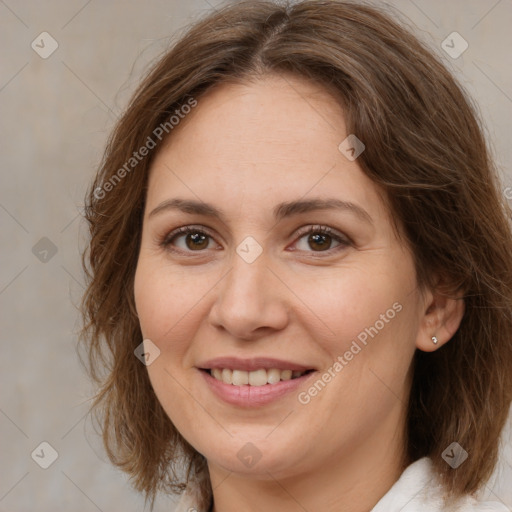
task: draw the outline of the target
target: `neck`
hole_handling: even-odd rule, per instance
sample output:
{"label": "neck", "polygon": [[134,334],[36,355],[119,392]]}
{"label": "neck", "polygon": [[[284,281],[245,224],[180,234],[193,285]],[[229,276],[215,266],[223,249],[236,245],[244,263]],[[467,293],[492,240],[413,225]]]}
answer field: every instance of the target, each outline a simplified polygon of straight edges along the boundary
{"label": "neck", "polygon": [[351,448],[348,454],[346,449],[331,452],[328,458],[306,471],[278,477],[272,474],[272,470],[263,471],[256,477],[229,472],[209,462],[208,466],[213,490],[214,507],[211,512],[233,512],[241,510],[252,512],[264,510],[278,510],[282,512],[299,512],[319,510],[326,512],[369,512],[399,478],[408,463],[404,461],[404,442],[402,430],[398,426],[403,423],[404,417],[390,415],[369,438]]}

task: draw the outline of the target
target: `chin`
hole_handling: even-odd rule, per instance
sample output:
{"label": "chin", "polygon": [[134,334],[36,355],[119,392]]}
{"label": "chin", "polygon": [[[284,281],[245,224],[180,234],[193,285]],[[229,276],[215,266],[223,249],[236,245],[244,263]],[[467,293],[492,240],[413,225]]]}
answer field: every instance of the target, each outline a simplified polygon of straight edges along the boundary
{"label": "chin", "polygon": [[[227,471],[242,475],[246,475],[264,480],[275,478],[282,478],[297,472],[305,462],[305,454],[297,452],[298,441],[288,436],[277,436],[273,439],[265,439],[271,430],[262,427],[260,432],[252,427],[250,435],[241,435],[218,442],[214,440],[207,445],[203,451],[199,445],[197,449],[205,456],[209,463],[217,466]],[[214,445],[216,450],[211,450]]]}

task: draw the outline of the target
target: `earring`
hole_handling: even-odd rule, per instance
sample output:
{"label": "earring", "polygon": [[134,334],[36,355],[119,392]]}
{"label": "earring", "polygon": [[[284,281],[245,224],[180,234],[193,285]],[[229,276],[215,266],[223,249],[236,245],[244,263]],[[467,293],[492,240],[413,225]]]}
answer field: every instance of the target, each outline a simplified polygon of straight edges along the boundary
{"label": "earring", "polygon": [[431,338],[434,344],[437,344],[438,342],[438,340],[436,336],[432,336],[432,338]]}

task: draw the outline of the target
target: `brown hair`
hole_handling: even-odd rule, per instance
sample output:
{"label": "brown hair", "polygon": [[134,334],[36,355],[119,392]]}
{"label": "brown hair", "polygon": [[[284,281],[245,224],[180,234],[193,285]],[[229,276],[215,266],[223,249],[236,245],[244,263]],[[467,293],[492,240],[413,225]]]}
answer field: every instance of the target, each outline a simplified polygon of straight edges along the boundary
{"label": "brown hair", "polygon": [[[473,105],[440,60],[408,31],[375,7],[350,2],[321,0],[280,5],[270,2],[244,2],[225,7],[194,24],[148,73],[110,137],[100,169],[86,197],[86,213],[91,239],[82,259],[89,283],[82,304],[84,323],[81,338],[87,349],[89,373],[101,385],[92,408],[101,416],[105,446],[111,461],[132,476],[133,485],[153,501],[157,490],[181,492],[192,475],[206,477],[205,459],[180,436],[154,395],[146,369],[132,353],[143,339],[134,305],[133,285],[141,234],[148,171],[157,150],[152,151],[119,179],[119,170],[177,108],[216,85],[232,81],[247,81],[267,73],[292,74],[314,80],[335,94],[344,108],[347,133],[354,133],[367,147],[357,160],[364,173],[385,191],[389,206],[413,252],[419,289],[435,288],[437,276],[443,276],[444,292],[465,300],[465,315],[452,340],[432,353],[416,350],[413,362],[413,379],[407,413],[407,461],[430,455],[450,497],[476,492],[490,478],[497,461],[500,435],[512,400],[512,244],[508,208]],[[440,455],[455,440],[470,454],[467,460],[456,470],[450,468]],[[207,477],[202,489],[205,502],[212,497]]]}

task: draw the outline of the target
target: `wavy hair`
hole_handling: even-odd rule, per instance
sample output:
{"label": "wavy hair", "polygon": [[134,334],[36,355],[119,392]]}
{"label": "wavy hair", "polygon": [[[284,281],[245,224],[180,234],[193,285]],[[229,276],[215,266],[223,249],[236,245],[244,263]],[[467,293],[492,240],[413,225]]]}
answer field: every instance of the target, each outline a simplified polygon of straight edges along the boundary
{"label": "wavy hair", "polygon": [[[91,237],[81,257],[88,283],[82,302],[83,327],[79,338],[86,351],[86,366],[99,388],[92,407],[101,423],[105,447],[111,461],[130,475],[133,486],[153,502],[158,491],[180,493],[191,478],[203,478],[202,495],[205,503],[212,499],[205,458],[186,442],[169,419],[153,392],[145,366],[133,355],[142,338],[134,303],[134,278],[140,242],[148,173],[158,147],[127,169],[126,163],[182,105],[200,100],[203,92],[228,81],[246,83],[265,74],[293,75],[313,80],[332,93],[344,110],[347,133],[355,133],[367,148],[357,159],[362,171],[384,191],[391,212],[413,253],[419,288],[436,287],[435,276],[443,276],[444,293],[463,298],[466,309],[460,326],[449,343],[430,353],[415,350],[411,392],[407,407],[406,450],[409,463],[428,455],[451,498],[474,493],[489,479],[497,463],[500,436],[512,399],[512,264],[511,216],[476,107],[442,62],[425,44],[383,10],[359,2],[311,0],[297,3],[237,2],[197,20],[146,74],[108,140],[101,165],[86,195],[85,215]],[[470,454],[457,470],[450,469],[440,454],[455,440]]]}

